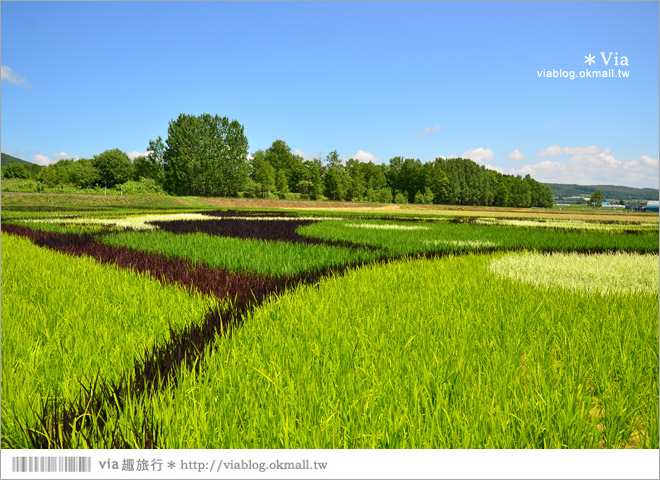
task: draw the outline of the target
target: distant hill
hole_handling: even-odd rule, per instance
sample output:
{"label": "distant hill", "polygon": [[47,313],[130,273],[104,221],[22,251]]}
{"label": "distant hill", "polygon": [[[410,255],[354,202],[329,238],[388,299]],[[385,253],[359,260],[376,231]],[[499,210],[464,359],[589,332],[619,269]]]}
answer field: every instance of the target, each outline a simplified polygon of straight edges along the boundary
{"label": "distant hill", "polygon": [[16,163],[21,164],[34,165],[33,163],[10,155],[3,152],[1,154],[1,166],[3,166]]}
{"label": "distant hill", "polygon": [[658,200],[659,196],[659,190],[651,188],[638,188],[610,185],[586,185],[566,184],[544,183],[544,185],[549,186],[552,190],[554,197],[570,197],[575,196],[588,197],[597,190],[601,190],[603,199],[628,200]]}

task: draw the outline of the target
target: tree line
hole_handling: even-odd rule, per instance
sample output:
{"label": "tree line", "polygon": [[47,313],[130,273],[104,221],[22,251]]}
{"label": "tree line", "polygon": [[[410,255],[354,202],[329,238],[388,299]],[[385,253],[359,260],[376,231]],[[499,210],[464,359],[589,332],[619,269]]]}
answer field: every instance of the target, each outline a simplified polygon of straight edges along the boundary
{"label": "tree line", "polygon": [[110,188],[130,182],[140,182],[150,188],[161,189],[172,195],[302,199],[392,203],[441,204],[522,207],[551,207],[553,203],[552,190],[528,176],[522,177],[502,174],[463,158],[439,158],[423,164],[420,160],[398,156],[390,159],[388,164],[376,164],[355,159],[342,160],[335,149],[323,158],[307,160],[293,153],[285,141],[276,139],[269,148],[248,154],[249,145],[242,125],[237,121],[215,115],[203,114],[198,116],[183,114],[169,123],[166,141],[160,137],[147,143],[148,154],[132,160],[119,149],[108,150],[90,159],[64,160],[37,170],[26,165],[14,164],[3,167],[3,177],[34,179],[46,185],[70,184],[84,188],[98,186]]}

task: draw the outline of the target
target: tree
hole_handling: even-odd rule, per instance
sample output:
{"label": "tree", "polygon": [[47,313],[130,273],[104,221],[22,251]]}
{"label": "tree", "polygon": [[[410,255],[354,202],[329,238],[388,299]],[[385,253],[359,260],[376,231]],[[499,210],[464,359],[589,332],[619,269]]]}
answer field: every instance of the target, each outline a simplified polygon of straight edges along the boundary
{"label": "tree", "polygon": [[495,197],[494,201],[495,205],[504,207],[508,205],[509,201],[509,191],[506,180],[502,179],[496,188]]}
{"label": "tree", "polygon": [[434,195],[430,188],[428,187],[427,186],[423,195],[423,199],[424,199],[423,203],[428,204],[432,204],[434,200]]}
{"label": "tree", "polygon": [[[282,140],[275,140],[272,144],[265,152],[258,151],[253,154],[253,160],[259,162],[263,160],[267,161],[274,167],[277,172],[283,171],[287,179],[288,185],[286,191],[297,191],[299,182],[305,179],[306,170],[303,159],[299,156],[292,153],[290,148],[286,142]],[[278,189],[279,193],[284,193],[284,189]]]}
{"label": "tree", "polygon": [[427,166],[427,181],[428,187],[433,195],[433,203],[438,204],[445,202],[447,202],[449,187],[449,179],[439,163],[434,161]]}
{"label": "tree", "polygon": [[84,188],[90,187],[100,182],[99,171],[94,166],[92,159],[80,159],[75,161],[71,167],[70,176],[70,181],[79,187]]}
{"label": "tree", "polygon": [[300,193],[306,197],[310,196],[311,193],[313,188],[313,184],[311,181],[307,180],[301,180],[297,185],[297,189],[299,193]]}
{"label": "tree", "polygon": [[271,190],[275,188],[276,181],[275,176],[275,170],[268,161],[263,160],[260,164],[255,174],[255,180],[260,186],[261,192],[265,195],[266,193],[270,194]]}
{"label": "tree", "polygon": [[133,166],[129,158],[125,153],[118,149],[107,150],[98,155],[94,156],[93,161],[93,166],[98,170],[98,183],[103,186],[110,187],[124,183],[130,179],[132,175],[132,170]]}
{"label": "tree", "polygon": [[414,202],[414,197],[417,192],[424,192],[426,185],[426,181],[422,164],[419,159],[406,158],[401,165],[400,169],[397,176],[397,183],[392,187],[405,192],[410,192],[406,200],[410,203]]}
{"label": "tree", "polygon": [[350,179],[345,169],[340,166],[335,165],[329,167],[324,177],[325,191],[325,196],[332,200],[342,200],[346,199],[347,191],[349,185]]}
{"label": "tree", "polygon": [[594,208],[601,207],[602,205],[602,194],[601,189],[597,190],[590,196],[589,205],[593,207]]}
{"label": "tree", "polygon": [[392,191],[391,189],[387,187],[382,187],[378,192],[377,197],[377,201],[380,203],[392,203],[393,199]]}
{"label": "tree", "polygon": [[275,140],[269,148],[265,152],[265,160],[269,162],[273,167],[277,171],[290,169],[293,159],[293,155],[290,148],[284,140]]}
{"label": "tree", "polygon": [[168,192],[177,195],[236,196],[243,188],[248,178],[249,166],[247,159],[248,143],[243,126],[237,121],[216,115],[204,114],[196,116],[181,113],[176,120],[170,121],[165,149],[163,153],[165,180],[165,187]]}
{"label": "tree", "polygon": [[279,170],[276,175],[275,183],[276,189],[279,194],[284,194],[289,193],[288,180],[286,174],[284,170]]}
{"label": "tree", "polygon": [[57,173],[53,165],[50,165],[40,170],[37,178],[39,182],[43,183],[46,187],[54,187],[57,183]]}
{"label": "tree", "polygon": [[134,179],[138,180],[141,178],[149,178],[155,180],[161,187],[164,183],[165,178],[164,169],[164,153],[165,147],[160,136],[155,140],[150,140],[147,149],[148,152],[146,156],[140,156],[134,159]]}
{"label": "tree", "polygon": [[310,198],[315,200],[322,196],[324,187],[322,179],[322,166],[320,163],[320,159],[315,159],[311,161],[305,161],[304,163],[305,169],[306,167],[305,177],[312,185],[311,189],[309,193]]}
{"label": "tree", "polygon": [[346,163],[346,169],[350,177],[349,186],[347,196],[350,199],[358,201],[362,200],[365,196],[367,188],[366,185],[366,163],[362,163],[355,159],[349,159]]}
{"label": "tree", "polygon": [[341,167],[342,165],[342,160],[340,159],[338,154],[336,150],[333,150],[327,155],[325,160],[328,165],[329,169],[331,167]]}

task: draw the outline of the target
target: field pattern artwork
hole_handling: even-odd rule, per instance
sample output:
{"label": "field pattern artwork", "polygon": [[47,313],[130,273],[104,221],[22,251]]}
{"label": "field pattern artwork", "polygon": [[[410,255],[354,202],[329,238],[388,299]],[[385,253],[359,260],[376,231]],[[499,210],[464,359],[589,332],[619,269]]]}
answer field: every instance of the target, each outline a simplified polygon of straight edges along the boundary
{"label": "field pattern artwork", "polygon": [[187,204],[177,208],[165,204],[160,208],[102,207],[95,211],[78,205],[30,208],[19,205],[3,213],[2,234],[2,447],[16,448],[658,448],[658,222],[648,215],[637,221],[460,216],[396,215],[267,209],[224,209]]}

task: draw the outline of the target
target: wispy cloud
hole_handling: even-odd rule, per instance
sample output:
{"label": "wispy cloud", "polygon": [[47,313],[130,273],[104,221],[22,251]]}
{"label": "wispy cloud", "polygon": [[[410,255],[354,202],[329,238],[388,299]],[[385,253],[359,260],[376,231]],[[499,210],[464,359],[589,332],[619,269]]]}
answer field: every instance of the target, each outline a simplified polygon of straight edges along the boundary
{"label": "wispy cloud", "polygon": [[467,158],[473,160],[474,162],[483,164],[490,162],[494,158],[494,154],[493,150],[480,147],[478,148],[473,148],[464,152],[462,155],[463,158]]}
{"label": "wispy cloud", "polygon": [[29,88],[32,88],[27,79],[20,75],[16,73],[8,66],[4,65],[0,66],[1,72],[1,81],[7,81],[12,84]]}
{"label": "wispy cloud", "polygon": [[412,135],[419,136],[425,136],[438,133],[442,128],[440,124],[436,124],[435,126],[429,127],[424,128],[422,131],[416,132]]}
{"label": "wispy cloud", "polygon": [[527,158],[527,155],[520,151],[516,149],[508,154],[508,156],[511,160],[516,161],[521,161]]}

